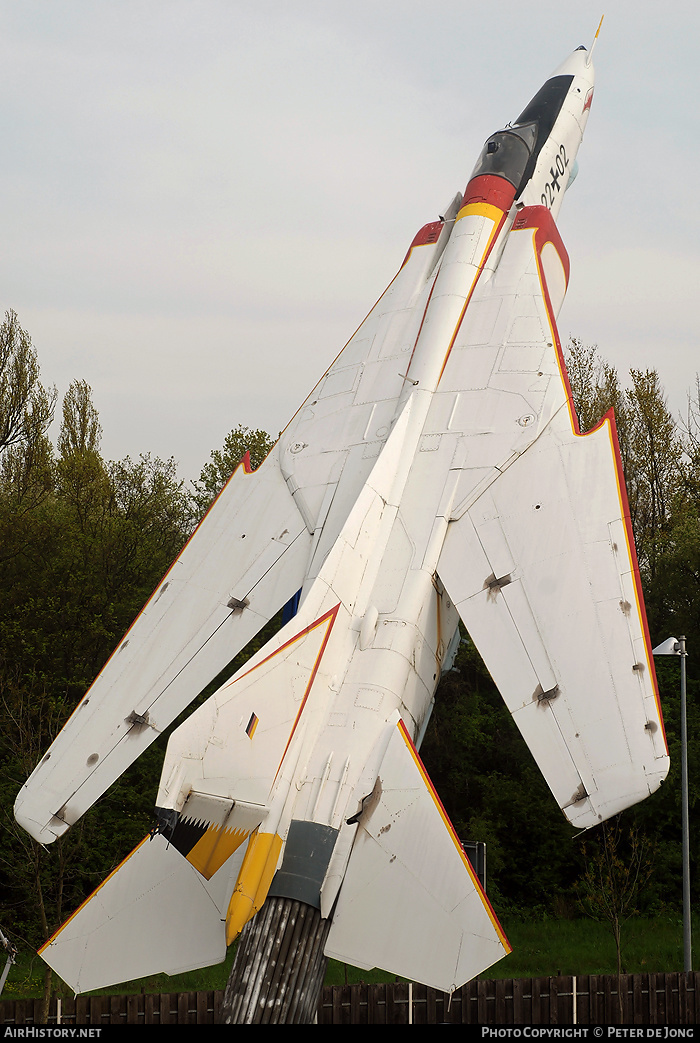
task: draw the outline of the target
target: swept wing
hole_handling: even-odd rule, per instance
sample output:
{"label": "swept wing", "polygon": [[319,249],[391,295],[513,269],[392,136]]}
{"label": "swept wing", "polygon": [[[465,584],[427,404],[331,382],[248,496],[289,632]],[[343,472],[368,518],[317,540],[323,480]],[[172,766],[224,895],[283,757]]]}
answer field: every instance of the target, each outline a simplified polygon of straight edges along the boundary
{"label": "swept wing", "polygon": [[460,453],[461,471],[444,546],[438,564],[439,574],[557,800],[572,823],[587,828],[654,792],[668,771],[668,758],[614,420],[608,415],[593,432],[580,434],[554,319],[568,276],[568,259],[548,209],[538,206],[523,210],[509,236],[498,270],[474,298],[474,322],[466,322],[457,338],[441,384],[442,393],[459,396],[465,414],[478,397],[480,405],[465,428]]}
{"label": "swept wing", "polygon": [[253,473],[241,464],[16,799],[15,814],[18,822],[42,843],[49,843],[71,826],[278,611],[319,570],[388,437],[407,362],[422,310],[462,198],[457,196],[442,219],[419,230],[396,277],[305,402],[259,469]]}

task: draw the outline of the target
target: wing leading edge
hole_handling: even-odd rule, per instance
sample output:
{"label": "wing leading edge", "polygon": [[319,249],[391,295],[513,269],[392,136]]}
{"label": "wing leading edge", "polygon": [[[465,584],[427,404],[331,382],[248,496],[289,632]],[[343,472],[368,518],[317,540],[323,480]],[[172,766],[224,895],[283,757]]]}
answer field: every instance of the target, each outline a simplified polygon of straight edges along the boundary
{"label": "wing leading edge", "polygon": [[274,451],[252,475],[239,467],[63,729],[18,795],[14,811],[18,822],[42,843],[49,843],[71,826],[283,605],[302,584],[312,539],[282,475]]}

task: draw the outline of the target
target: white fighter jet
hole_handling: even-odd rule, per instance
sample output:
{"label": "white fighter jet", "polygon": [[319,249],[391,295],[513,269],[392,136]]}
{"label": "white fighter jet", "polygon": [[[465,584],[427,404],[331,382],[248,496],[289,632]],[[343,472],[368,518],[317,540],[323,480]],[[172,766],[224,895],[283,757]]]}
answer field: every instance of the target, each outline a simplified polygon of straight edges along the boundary
{"label": "white fighter jet", "polygon": [[324,952],[359,967],[377,966],[444,990],[457,988],[511,949],[417,754],[441,672],[452,661],[461,618],[567,819],[586,829],[646,797],[664,780],[669,763],[613,414],[584,436],[579,429],[555,322],[570,275],[568,257],[554,221],[571,181],[595,86],[591,53],[580,47],[557,69],[514,122],[488,138],[467,186],[440,218],[419,230],[396,277],[310,394],[258,471],[240,466],[18,796],[16,818],[40,842],[49,843],[69,828],[202,689],[298,591],[298,612],[173,734],[169,742],[157,800],[158,833],[141,844],[41,951],[44,957],[77,992],[160,970],[173,972],[222,961],[229,943],[271,894],[302,899],[332,921]]}

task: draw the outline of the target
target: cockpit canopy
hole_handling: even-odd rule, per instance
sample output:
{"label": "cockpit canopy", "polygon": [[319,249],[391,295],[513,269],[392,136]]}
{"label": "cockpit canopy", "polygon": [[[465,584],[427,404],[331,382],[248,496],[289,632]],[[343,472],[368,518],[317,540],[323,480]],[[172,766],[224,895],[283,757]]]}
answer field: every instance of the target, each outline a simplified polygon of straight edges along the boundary
{"label": "cockpit canopy", "polygon": [[537,125],[534,121],[521,126],[506,128],[491,135],[485,144],[478,162],[472,174],[472,178],[483,175],[497,175],[505,178],[513,185],[517,193],[537,140]]}
{"label": "cockpit canopy", "polygon": [[517,199],[532,175],[540,151],[551,132],[573,80],[571,75],[554,76],[545,83],[520,115],[515,123],[491,135],[485,144],[478,162],[471,176],[489,175],[502,176],[514,186]]}

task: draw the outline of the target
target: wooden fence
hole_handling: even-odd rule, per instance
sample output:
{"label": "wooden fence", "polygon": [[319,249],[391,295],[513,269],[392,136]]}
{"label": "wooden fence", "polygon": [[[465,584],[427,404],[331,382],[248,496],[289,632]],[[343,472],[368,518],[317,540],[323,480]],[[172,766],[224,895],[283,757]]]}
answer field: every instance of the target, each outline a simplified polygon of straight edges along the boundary
{"label": "wooden fence", "polygon": [[412,985],[403,984],[339,986],[324,989],[318,1019],[321,1024],[406,1024],[409,1020],[409,1007],[413,1024],[434,1024],[447,1023],[509,1025],[586,1025],[605,1024],[646,1025],[693,1025],[700,1021],[700,973],[683,973],[622,975],[619,981],[622,997],[622,1017],[620,1013],[617,976],[590,975],[586,976],[472,981],[449,996],[424,986]]}
{"label": "wooden fence", "polygon": [[[450,1023],[475,1024],[590,1025],[594,1024],[657,1025],[694,1025],[700,1022],[700,972],[681,973],[651,973],[617,976],[592,975],[588,976],[472,981],[450,996],[421,985],[400,983],[324,987],[318,1014],[319,1024],[431,1024]],[[223,998],[222,991],[119,996],[84,996],[51,1001],[49,1025],[174,1024],[214,1024]],[[5,1000],[0,1002],[0,1025],[32,1025],[40,1000]],[[622,1017],[619,1009],[618,985],[622,995]]]}

